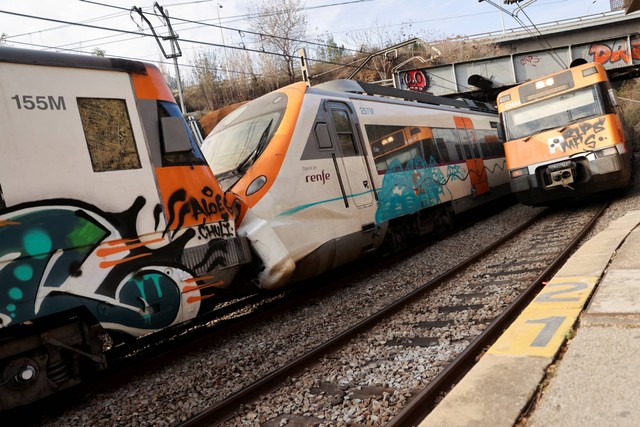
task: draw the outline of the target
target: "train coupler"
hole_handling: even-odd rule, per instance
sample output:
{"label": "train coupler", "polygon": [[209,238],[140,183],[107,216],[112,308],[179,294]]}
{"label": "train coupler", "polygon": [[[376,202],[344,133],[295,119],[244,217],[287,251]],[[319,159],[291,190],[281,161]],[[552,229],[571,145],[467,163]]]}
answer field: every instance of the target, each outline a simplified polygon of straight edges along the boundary
{"label": "train coupler", "polygon": [[558,163],[549,165],[545,171],[545,187],[548,188],[562,186],[573,190],[570,184],[574,183],[576,176],[576,164],[570,160]]}

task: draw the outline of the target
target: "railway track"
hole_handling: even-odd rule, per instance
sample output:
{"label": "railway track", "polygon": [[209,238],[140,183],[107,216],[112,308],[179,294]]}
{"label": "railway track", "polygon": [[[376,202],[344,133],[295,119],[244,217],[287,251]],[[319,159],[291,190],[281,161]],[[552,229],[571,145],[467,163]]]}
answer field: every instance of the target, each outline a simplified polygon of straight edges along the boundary
{"label": "railway track", "polygon": [[[485,348],[497,337],[538,290],[543,282],[559,268],[607,206],[603,205],[577,210],[547,211],[400,299],[293,361],[185,421],[181,426],[218,425],[263,425],[267,427],[285,425],[356,425],[374,422],[379,425],[410,425],[423,417],[434,405],[436,400],[466,372]],[[376,370],[388,370],[384,383],[367,380],[368,374]],[[415,373],[407,378],[405,369],[397,369],[404,374],[396,378],[393,373],[396,364],[413,366]],[[280,411],[267,402],[279,401]]]}
{"label": "railway track", "polygon": [[[95,425],[131,424],[144,425],[176,425],[203,411],[214,402],[231,401],[235,394],[279,370],[288,362],[324,345],[329,339],[384,307],[388,301],[400,298],[415,290],[419,280],[434,277],[453,267],[457,260],[468,256],[498,236],[511,230],[540,211],[518,205],[480,218],[476,215],[472,223],[439,241],[429,238],[430,244],[421,246],[419,255],[405,253],[394,260],[377,260],[374,267],[355,275],[350,269],[343,272],[350,275],[341,282],[329,283],[341,275],[321,277],[311,292],[300,287],[286,295],[273,295],[273,306],[260,302],[262,308],[253,313],[239,301],[223,308],[229,312],[214,321],[219,328],[202,327],[200,338],[171,339],[178,349],[165,352],[167,347],[151,345],[130,360],[131,364],[110,374],[107,382],[100,381],[75,393],[63,395],[39,408],[28,410],[24,425],[82,425],[90,417]],[[333,387],[330,380],[309,386],[318,396],[336,392],[332,398],[337,402],[340,394],[346,399],[357,395],[351,390]],[[365,387],[358,391],[361,397],[374,391],[395,393],[393,387]],[[388,348],[398,348],[393,341],[407,337],[390,336]],[[394,399],[398,405],[404,405],[406,398]],[[252,425],[260,423],[256,420],[242,422]],[[274,379],[272,386],[277,388],[280,383]],[[277,418],[277,412],[264,419]],[[256,301],[249,295],[245,301]],[[227,425],[237,424],[232,419]],[[259,393],[249,393],[248,398]]]}

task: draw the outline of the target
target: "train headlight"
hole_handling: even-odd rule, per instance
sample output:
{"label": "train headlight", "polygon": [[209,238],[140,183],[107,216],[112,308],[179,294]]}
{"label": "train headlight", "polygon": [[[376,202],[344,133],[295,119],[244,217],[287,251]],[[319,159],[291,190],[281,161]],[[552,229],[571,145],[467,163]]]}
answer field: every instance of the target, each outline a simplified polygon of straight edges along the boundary
{"label": "train headlight", "polygon": [[599,158],[616,155],[618,154],[618,150],[615,146],[614,147],[610,147],[600,150],[595,153],[597,158]]}
{"label": "train headlight", "polygon": [[232,205],[231,210],[234,218],[237,219],[240,217],[241,211],[241,201],[240,203],[239,199],[235,199]]}
{"label": "train headlight", "polygon": [[267,179],[264,175],[260,175],[251,182],[247,188],[246,193],[247,197],[255,193],[261,189],[266,183]]}
{"label": "train headlight", "polygon": [[523,176],[529,175],[528,168],[521,168],[519,169],[515,169],[510,171],[510,175],[512,179],[515,178]]}

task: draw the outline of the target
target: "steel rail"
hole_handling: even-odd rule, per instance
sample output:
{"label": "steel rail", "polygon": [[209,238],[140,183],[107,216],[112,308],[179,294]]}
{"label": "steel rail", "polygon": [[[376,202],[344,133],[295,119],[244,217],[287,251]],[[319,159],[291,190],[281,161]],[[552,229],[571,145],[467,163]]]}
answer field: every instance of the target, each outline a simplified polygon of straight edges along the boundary
{"label": "steel rail", "polygon": [[240,406],[254,400],[258,396],[280,385],[283,381],[299,372],[325,354],[331,353],[341,347],[343,343],[374,326],[379,322],[433,289],[493,250],[501,246],[544,216],[549,211],[545,210],[527,221],[442,274],[412,291],[392,304],[382,309],[326,342],[243,389],[223,400],[215,403],[200,413],[178,425],[180,427],[189,427],[217,425],[233,414]]}
{"label": "steel rail", "polygon": [[454,386],[476,363],[476,358],[490,345],[494,343],[503,332],[538,293],[544,281],[548,280],[568,258],[584,237],[593,227],[609,205],[607,201],[594,216],[558,256],[501,314],[451,363],[431,381],[427,387],[415,397],[395,416],[387,423],[385,427],[402,427],[416,425],[420,423],[436,405],[435,401]]}

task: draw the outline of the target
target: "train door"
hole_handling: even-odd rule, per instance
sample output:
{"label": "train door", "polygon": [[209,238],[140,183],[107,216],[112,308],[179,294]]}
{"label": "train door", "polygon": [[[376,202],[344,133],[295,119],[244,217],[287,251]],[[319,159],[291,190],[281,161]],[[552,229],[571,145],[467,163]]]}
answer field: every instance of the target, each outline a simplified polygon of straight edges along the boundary
{"label": "train door", "polygon": [[489,188],[488,178],[479,143],[471,119],[454,115],[454,120],[459,133],[460,141],[463,146],[465,159],[469,174],[471,184],[476,196],[489,192]]}
{"label": "train door", "polygon": [[356,119],[352,105],[342,102],[329,102],[325,105],[329,113],[329,123],[331,139],[335,141],[336,151],[340,154],[336,160],[336,167],[344,189],[347,207],[352,200],[356,207],[363,207],[370,206],[374,201],[373,188],[373,182],[367,166],[361,141],[357,131]]}

